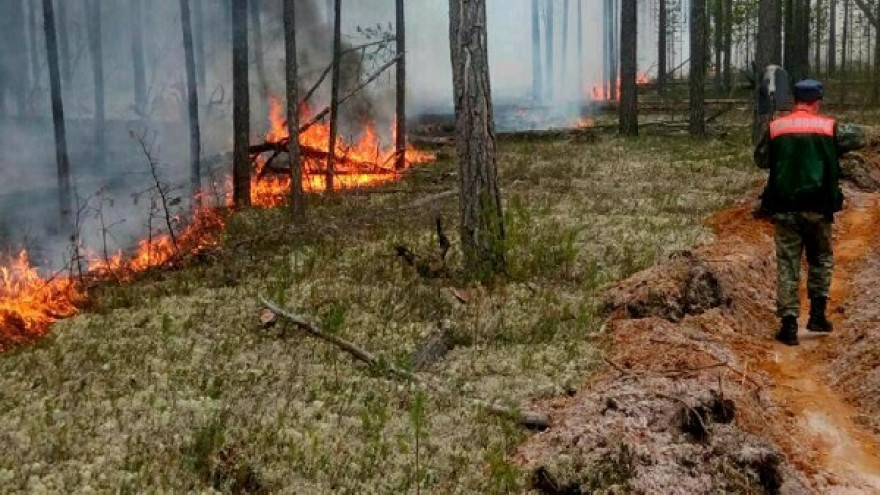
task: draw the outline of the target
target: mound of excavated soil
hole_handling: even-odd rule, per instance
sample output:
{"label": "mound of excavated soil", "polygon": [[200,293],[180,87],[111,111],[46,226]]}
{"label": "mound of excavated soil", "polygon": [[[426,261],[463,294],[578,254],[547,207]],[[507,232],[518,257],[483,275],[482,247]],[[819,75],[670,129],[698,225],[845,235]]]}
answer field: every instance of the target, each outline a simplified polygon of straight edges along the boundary
{"label": "mound of excavated soil", "polygon": [[[880,410],[880,326],[880,310],[876,306],[880,276],[880,254],[865,262],[871,221],[880,222],[880,197],[850,188],[848,206],[836,225],[836,241],[842,252],[836,276],[833,308],[851,292],[854,296],[844,308],[845,317],[836,318],[840,331],[827,339],[806,339],[802,348],[790,349],[775,343],[772,338],[778,324],[774,311],[776,273],[771,224],[751,217],[751,199],[708,220],[717,235],[715,241],[675,255],[613,288],[608,293],[609,366],[575,396],[542,403],[553,419],[553,428],[534,437],[517,452],[520,462],[535,470],[534,488],[546,493],[716,493],[720,492],[779,493],[833,492],[842,488],[867,493],[880,488],[880,460],[877,441],[858,422],[857,413],[824,381],[824,363],[839,355],[832,368],[839,388],[851,391],[846,395],[876,418]],[[854,460],[849,464],[835,460],[837,455]],[[855,272],[854,290],[847,290]]]}

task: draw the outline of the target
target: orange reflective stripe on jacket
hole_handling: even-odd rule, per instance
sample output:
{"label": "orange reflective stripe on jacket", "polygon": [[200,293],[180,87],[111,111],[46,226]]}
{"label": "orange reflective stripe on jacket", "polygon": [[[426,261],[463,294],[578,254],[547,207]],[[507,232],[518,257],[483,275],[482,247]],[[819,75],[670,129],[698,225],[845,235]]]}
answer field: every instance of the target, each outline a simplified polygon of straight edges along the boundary
{"label": "orange reflective stripe on jacket", "polygon": [[835,120],[830,118],[824,117],[803,112],[795,112],[787,116],[778,119],[770,123],[770,135],[771,139],[786,135],[799,134],[806,134],[834,137]]}

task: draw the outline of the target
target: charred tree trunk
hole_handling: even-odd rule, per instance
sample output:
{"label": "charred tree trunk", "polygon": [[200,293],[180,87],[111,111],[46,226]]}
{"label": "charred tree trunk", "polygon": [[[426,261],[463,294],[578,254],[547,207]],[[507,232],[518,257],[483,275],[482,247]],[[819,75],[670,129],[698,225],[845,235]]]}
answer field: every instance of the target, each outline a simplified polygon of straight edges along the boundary
{"label": "charred tree trunk", "polygon": [[707,61],[706,22],[706,0],[691,0],[690,39],[690,74],[689,78],[690,110],[689,130],[691,135],[701,137],[706,136],[704,98],[705,94],[705,77]]}
{"label": "charred tree trunk", "polygon": [[94,89],[93,93],[94,99],[94,136],[96,152],[96,162],[101,165],[104,161],[106,152],[105,97],[103,53],[101,4],[100,0],[86,0],[86,14],[89,39],[89,48],[92,67]]}
{"label": "charred tree trunk", "polygon": [[287,127],[290,138],[288,142],[288,156],[290,161],[291,177],[291,202],[292,212],[295,220],[302,222],[305,218],[305,199],[302,182],[302,165],[298,133],[300,122],[298,61],[297,56],[296,31],[296,0],[284,0],[284,4],[285,62],[287,105]]}
{"label": "charred tree trunk", "polygon": [[829,76],[833,76],[836,72],[837,52],[837,0],[829,0],[829,36],[827,52],[827,72]]}
{"label": "charred tree trunk", "polygon": [[148,98],[146,84],[146,74],[143,45],[142,10],[142,0],[130,0],[130,9],[131,49],[132,55],[134,88],[134,100],[136,111],[142,116],[147,114]]}
{"label": "charred tree trunk", "polygon": [[555,55],[554,50],[554,27],[555,23],[554,8],[554,0],[545,0],[545,60],[545,90],[546,98],[551,101],[554,99],[555,82],[554,59]]}
{"label": "charred tree trunk", "polygon": [[619,130],[621,134],[629,136],[638,136],[638,105],[637,82],[637,30],[638,20],[636,0],[623,0],[622,9],[621,24],[627,28],[620,31],[621,35],[620,43],[621,51],[621,90],[619,110]]}
{"label": "charred tree trunk", "polygon": [[334,183],[336,146],[338,134],[338,116],[341,69],[341,0],[334,0],[334,23],[333,62],[331,96],[331,108],[327,166],[325,177],[325,192],[331,195],[334,190]]}
{"label": "charred tree trunk", "polygon": [[667,13],[667,0],[659,0],[658,13],[658,49],[657,58],[658,62],[657,85],[658,93],[662,95],[665,91],[667,75],[667,54],[668,50],[667,35],[668,24]]}
{"label": "charred tree trunk", "polygon": [[62,232],[66,235],[74,235],[74,228],[72,214],[72,203],[70,173],[66,136],[58,52],[53,6],[52,0],[42,0],[47,57],[49,72],[56,153],[57,177],[59,196]]}
{"label": "charred tree trunk", "polygon": [[395,134],[396,146],[395,166],[396,170],[403,170],[406,166],[406,139],[407,135],[406,126],[406,29],[404,0],[396,0],[396,50],[399,57],[396,66],[396,127]]}
{"label": "charred tree trunk", "polygon": [[233,72],[233,135],[234,142],[233,159],[234,163],[233,184],[234,205],[238,208],[248,207],[251,203],[250,190],[251,169],[248,149],[249,145],[250,117],[248,54],[248,0],[235,0],[232,5],[233,11],[231,17],[233,44],[232,68]]}
{"label": "charred tree trunk", "polygon": [[180,0],[181,21],[182,29],[186,74],[188,112],[190,136],[190,185],[194,212],[201,207],[201,172],[200,168],[201,142],[199,121],[198,90],[196,73],[191,14],[189,0]]}
{"label": "charred tree trunk", "polygon": [[56,29],[58,35],[60,68],[61,72],[63,85],[70,85],[72,76],[69,37],[68,30],[67,1],[59,1],[57,10]]}
{"label": "charred tree trunk", "polygon": [[539,0],[531,0],[532,14],[532,81],[533,99],[536,101],[541,101],[544,95],[543,86],[543,70],[541,60],[541,41]]}
{"label": "charred tree trunk", "polygon": [[207,84],[206,77],[205,43],[204,34],[204,11],[203,0],[194,0],[193,7],[193,19],[194,55],[198,86],[199,93],[204,96]]}
{"label": "charred tree trunk", "polygon": [[488,60],[485,0],[450,0],[450,34],[456,128],[456,151],[460,178],[461,238],[466,268],[478,278],[485,279],[506,270],[505,253],[505,234],[500,191],[497,174],[494,123]]}

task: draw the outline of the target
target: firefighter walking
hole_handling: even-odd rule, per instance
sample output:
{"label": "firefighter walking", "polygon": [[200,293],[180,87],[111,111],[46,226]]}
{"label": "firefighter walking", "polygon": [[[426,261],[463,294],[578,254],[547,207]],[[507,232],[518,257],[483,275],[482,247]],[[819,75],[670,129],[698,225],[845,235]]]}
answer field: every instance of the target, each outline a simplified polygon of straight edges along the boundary
{"label": "firefighter walking", "polygon": [[839,156],[867,145],[866,133],[858,126],[840,123],[819,113],[824,94],[823,86],[819,81],[808,79],[795,84],[793,91],[795,106],[791,113],[769,123],[755,149],[754,157],[758,166],[769,170],[768,184],[761,198],[762,208],[771,214],[774,226],[777,264],[777,314],[781,320],[781,327],[776,335],[777,340],[787,345],[798,345],[799,287],[802,256],[805,252],[808,265],[808,296],[810,300],[810,310],[807,328],[810,332],[831,333],[832,325],[827,316],[827,304],[834,265],[832,242],[832,225],[835,213],[841,210],[844,198],[839,181],[840,175]]}

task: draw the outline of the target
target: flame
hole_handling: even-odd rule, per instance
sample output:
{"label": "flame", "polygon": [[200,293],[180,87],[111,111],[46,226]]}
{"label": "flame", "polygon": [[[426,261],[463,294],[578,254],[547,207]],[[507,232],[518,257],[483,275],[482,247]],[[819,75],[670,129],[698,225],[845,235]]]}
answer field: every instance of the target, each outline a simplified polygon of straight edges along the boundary
{"label": "flame", "polygon": [[76,283],[65,277],[45,280],[31,264],[27,251],[21,251],[16,257],[6,260],[5,266],[0,266],[0,349],[19,343],[31,340],[44,334],[52,322],[75,314],[77,302],[83,298]]}
{"label": "flame", "polygon": [[[334,168],[334,189],[350,189],[381,185],[399,179],[402,171],[395,169],[395,150],[393,146],[383,146],[374,125],[370,124],[364,127],[358,140],[350,144],[338,137],[334,146],[336,161]],[[326,190],[326,165],[330,139],[330,127],[328,123],[318,122],[299,135],[302,152],[303,175],[302,184],[304,192],[322,192]],[[251,185],[252,204],[261,207],[275,207],[286,204],[290,188],[290,177],[264,174],[267,160],[259,156]],[[270,143],[283,143],[289,138],[280,99],[270,96],[269,129],[265,140]],[[419,151],[408,144],[405,153],[406,168],[436,160],[435,154]],[[303,120],[310,120],[313,114],[309,107],[304,105],[301,111]],[[392,138],[396,126],[392,125]]]}
{"label": "flame", "polygon": [[[0,350],[32,340],[46,333],[51,323],[76,314],[78,305],[86,301],[84,282],[116,281],[129,283],[137,274],[156,268],[169,268],[219,245],[226,221],[225,209],[203,207],[198,210],[185,228],[173,236],[166,232],[151,232],[148,238],[139,240],[132,253],[85,253],[86,274],[80,278],[61,277],[45,279],[31,263],[26,250],[12,258],[0,258]],[[335,170],[334,187],[344,189],[378,185],[398,179],[402,172],[394,169],[394,147],[382,147],[374,126],[365,126],[360,139],[350,144],[339,138],[334,147],[338,160]],[[303,189],[308,192],[324,191],[325,187],[324,174],[329,138],[329,124],[318,123],[299,136],[303,148]],[[286,203],[290,184],[290,175],[261,175],[268,162],[260,157],[252,184],[252,203],[257,206],[272,207]],[[268,142],[279,143],[288,138],[280,102],[272,97],[269,118],[271,128],[266,137]],[[418,151],[408,146],[405,155],[407,167],[435,160],[435,155]],[[309,119],[310,111],[305,107],[303,114]],[[226,184],[231,186],[231,177],[226,177]]]}
{"label": "flame", "polygon": [[[606,82],[601,84],[596,84],[591,86],[589,92],[591,100],[595,102],[603,102],[612,100],[612,94],[610,85]],[[646,71],[636,75],[636,85],[642,85],[651,84],[651,79]],[[618,78],[616,93],[619,97],[621,90],[621,83]]]}

